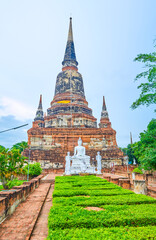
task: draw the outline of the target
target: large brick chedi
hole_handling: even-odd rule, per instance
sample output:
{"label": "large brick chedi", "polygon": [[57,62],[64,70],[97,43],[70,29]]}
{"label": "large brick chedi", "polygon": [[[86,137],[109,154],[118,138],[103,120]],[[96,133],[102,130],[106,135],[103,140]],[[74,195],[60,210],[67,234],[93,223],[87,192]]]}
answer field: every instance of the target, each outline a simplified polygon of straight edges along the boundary
{"label": "large brick chedi", "polygon": [[[118,147],[116,141],[116,131],[112,129],[107,110],[104,97],[103,96],[103,101],[100,124],[97,128],[97,119],[93,116],[92,111],[88,106],[88,102],[86,101],[82,76],[78,71],[78,63],[76,59],[72,29],[72,19],[70,18],[69,32],[65,52],[64,59],[62,63],[62,71],[57,75],[54,97],[50,104],[50,106],[47,110],[47,115],[43,116],[42,101],[42,96],[40,96],[39,104],[33,124],[32,128],[28,130],[28,143],[30,147],[30,159],[41,162],[42,166],[46,168],[59,169],[64,169],[65,161],[65,157],[68,151],[70,151],[72,156],[74,148],[77,144],[78,138],[81,137],[86,150],[86,154],[90,156],[92,164],[94,164],[97,152],[99,150],[102,157],[102,168],[109,166],[112,163],[119,165],[123,164],[123,153]],[[28,150],[25,150],[25,155],[28,155]]]}

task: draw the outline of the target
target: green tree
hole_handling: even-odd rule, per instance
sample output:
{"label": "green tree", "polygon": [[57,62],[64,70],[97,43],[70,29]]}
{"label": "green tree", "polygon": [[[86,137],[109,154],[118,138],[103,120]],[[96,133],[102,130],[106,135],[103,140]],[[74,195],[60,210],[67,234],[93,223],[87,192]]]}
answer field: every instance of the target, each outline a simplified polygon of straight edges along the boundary
{"label": "green tree", "polygon": [[28,148],[28,143],[24,141],[14,144],[12,148],[10,149],[19,149],[20,153],[23,152],[24,149]]}
{"label": "green tree", "polygon": [[132,147],[133,145],[132,144],[128,144],[126,148],[121,148],[122,152],[123,150],[124,155],[127,155],[129,159],[129,163],[133,164],[133,160],[136,159],[134,160],[138,161],[138,159],[134,154],[134,152]]}
{"label": "green tree", "polygon": [[[154,53],[144,54],[140,54],[133,60],[136,61],[141,62],[145,64],[145,66],[144,66],[146,70],[136,76],[135,80],[139,80],[143,78],[144,78],[145,82],[141,83],[137,88],[141,90],[140,96],[139,97],[131,106],[132,109],[135,109],[141,105],[143,105],[148,106],[152,104],[156,104],[156,52],[152,52]],[[156,47],[155,45],[154,47]]]}
{"label": "green tree", "polygon": [[156,170],[156,119],[152,119],[148,125],[147,128],[147,130],[142,133],[140,133],[140,141],[137,141],[139,142],[133,144],[132,146],[134,153],[134,154],[138,159],[143,169],[144,168],[146,170]]}
{"label": "green tree", "polygon": [[26,157],[22,156],[19,149],[12,149],[10,150],[3,147],[4,148],[0,148],[0,178],[2,182],[4,189],[8,189],[8,185],[7,184],[9,181],[14,179],[17,175],[18,174],[22,173],[22,168],[25,162]]}

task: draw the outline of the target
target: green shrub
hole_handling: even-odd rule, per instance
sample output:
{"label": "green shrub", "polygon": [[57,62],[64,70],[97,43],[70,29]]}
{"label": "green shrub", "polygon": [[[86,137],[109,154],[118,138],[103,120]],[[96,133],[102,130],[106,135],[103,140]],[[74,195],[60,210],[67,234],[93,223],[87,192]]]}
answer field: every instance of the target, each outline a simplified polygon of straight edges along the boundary
{"label": "green shrub", "polygon": [[54,229],[76,228],[83,228],[83,227],[87,228],[108,227],[131,226],[139,226],[156,225],[156,220],[155,215],[156,213],[153,208],[153,205],[142,204],[140,205],[103,205],[98,207],[103,207],[104,211],[88,211],[82,207],[68,206],[54,206],[50,211],[48,224],[50,229]]}
{"label": "green shrub", "polygon": [[[100,178],[93,176],[68,176],[64,177],[56,177],[55,186],[53,194],[53,206],[50,211],[48,219],[49,234],[47,240],[55,239],[59,240],[70,239],[88,239],[92,240],[94,239],[125,240],[146,239],[154,237],[156,233],[156,228],[154,227],[156,223],[156,210],[155,206],[156,200],[148,196],[136,194],[132,192]],[[103,211],[89,211],[84,208],[89,206],[92,207],[99,207],[103,209]]]}
{"label": "green shrub", "polygon": [[[10,189],[15,186],[19,186],[23,184],[24,181],[25,183],[25,180],[19,180],[16,178],[7,182],[8,189]],[[2,184],[1,186],[0,184],[0,191],[4,189]]]}
{"label": "green shrub", "polygon": [[18,180],[17,178],[15,179],[8,181],[7,185],[9,189],[10,189],[15,186],[19,186],[23,184],[24,181],[25,183],[25,180]]}
{"label": "green shrub", "polygon": [[132,172],[142,174],[144,173],[138,168],[134,168]]}
{"label": "green shrub", "polygon": [[60,176],[62,177],[58,176],[56,177],[55,180],[56,183],[60,183],[71,182],[75,182],[80,181],[78,182],[83,181],[81,182],[87,181],[91,181],[102,182],[107,180],[101,179],[102,178],[97,179],[97,177],[93,175],[89,175],[87,176]]}
{"label": "green shrub", "polygon": [[119,188],[117,189],[122,188],[112,183],[91,184],[86,184],[88,183],[84,184],[80,183],[74,184],[64,183],[66,184],[61,183],[60,185],[60,183],[56,184],[55,182],[55,189],[74,189],[72,190],[81,189],[115,189]]}
{"label": "green shrub", "polygon": [[[42,170],[41,166],[39,162],[35,162],[37,163],[29,164],[29,175],[33,177],[37,176],[41,174]],[[26,165],[23,169],[23,170],[26,176],[28,173],[28,165]]]}
{"label": "green shrub", "polygon": [[139,240],[151,239],[155,239],[156,233],[156,227],[152,226],[148,227],[136,227],[138,228],[133,227],[129,227],[124,227],[105,228],[85,229],[87,228],[78,229],[80,228],[75,228],[60,230],[50,230],[49,233],[47,240],[74,240],[78,239],[82,240],[86,239],[95,240],[95,239],[100,240]]}
{"label": "green shrub", "polygon": [[156,203],[156,199],[154,199],[151,197],[143,195],[131,194],[127,194],[129,195],[118,195],[118,197],[114,196],[92,196],[88,198],[84,197],[86,196],[81,196],[65,197],[58,197],[53,199],[53,205],[58,205],[69,206],[73,205],[78,206],[99,206],[107,204],[114,204],[118,205],[129,204],[127,205],[135,204],[152,203]]}
{"label": "green shrub", "polygon": [[95,196],[105,196],[120,195],[129,194],[133,194],[135,193],[131,191],[126,189],[119,188],[115,189],[115,188],[110,190],[109,192],[108,189],[104,190],[106,189],[98,190],[100,189],[96,190],[94,190],[82,189],[81,188],[74,190],[76,189],[68,190],[70,189],[60,190],[56,190],[56,188],[53,194],[53,197],[68,197],[80,195]]}

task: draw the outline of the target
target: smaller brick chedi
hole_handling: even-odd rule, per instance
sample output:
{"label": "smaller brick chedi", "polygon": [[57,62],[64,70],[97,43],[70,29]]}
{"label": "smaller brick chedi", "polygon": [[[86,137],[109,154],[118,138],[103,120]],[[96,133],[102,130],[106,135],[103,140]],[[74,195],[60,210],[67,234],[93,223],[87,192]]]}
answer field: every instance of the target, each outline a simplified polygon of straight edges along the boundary
{"label": "smaller brick chedi", "polygon": [[[92,109],[88,107],[88,103],[85,96],[83,81],[82,75],[78,71],[78,63],[76,59],[72,28],[72,18],[70,18],[69,30],[66,48],[64,58],[62,64],[62,71],[57,76],[54,97],[50,104],[50,106],[47,110],[47,114],[43,115],[42,100],[42,96],[41,94],[39,104],[33,124],[32,128],[28,130],[28,142],[30,149],[30,159],[41,163],[44,168],[57,169],[64,170],[65,164],[65,157],[69,150],[73,156],[74,147],[78,145],[76,144],[80,136],[82,140],[83,145],[86,149],[86,154],[91,157],[91,162],[93,165],[98,150],[102,157],[102,168],[110,166],[112,162],[117,165],[123,165],[123,153],[118,147],[116,141],[116,131],[112,129],[107,110],[104,96],[103,98],[103,102],[100,122],[97,128],[97,120],[92,113]],[[23,153],[28,156],[28,149]]]}

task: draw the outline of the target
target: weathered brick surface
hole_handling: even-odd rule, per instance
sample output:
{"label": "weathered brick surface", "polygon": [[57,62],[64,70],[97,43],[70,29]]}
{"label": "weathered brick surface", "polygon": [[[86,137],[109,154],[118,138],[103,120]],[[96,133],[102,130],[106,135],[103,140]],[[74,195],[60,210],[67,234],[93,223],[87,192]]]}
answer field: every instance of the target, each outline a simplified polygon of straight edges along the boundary
{"label": "weathered brick surface", "polygon": [[12,214],[15,210],[18,205],[27,198],[29,194],[33,192],[39,185],[41,181],[42,175],[41,175],[36,178],[31,180],[30,182],[26,182],[19,186],[16,186],[11,189],[12,190],[2,191],[0,193],[0,222],[4,220],[7,216]]}
{"label": "weathered brick surface", "polygon": [[49,192],[44,205],[38,220],[37,221],[37,222],[34,229],[31,237],[30,240],[43,240],[47,237],[48,233],[48,217],[50,209],[52,205],[52,194],[54,189],[54,185],[52,185]]}
{"label": "weathered brick surface", "polygon": [[[126,189],[130,189],[134,191],[134,181],[132,177],[132,173],[126,173],[122,171],[126,168],[123,166],[121,166],[122,173],[122,175],[119,175],[115,173],[109,172],[112,169],[105,169],[106,172],[104,172],[102,177],[108,181],[118,185]],[[152,184],[148,179],[149,178],[154,180],[155,176],[153,173],[153,175],[149,174],[136,174],[135,181],[136,182],[143,182],[145,185],[146,189],[147,190],[143,193],[150,196],[154,198],[156,198],[156,185],[153,180]],[[119,173],[120,167],[120,166],[117,166]]]}
{"label": "weathered brick surface", "polygon": [[[65,165],[65,157],[69,150],[71,155],[75,154],[74,153],[74,147],[78,145],[76,144],[80,136],[83,142],[83,146],[85,146],[86,150],[86,154],[90,156],[91,160],[91,164],[96,164],[96,155],[99,150],[102,157],[102,168],[105,168],[105,166],[109,165],[113,162],[118,165],[123,165],[123,154],[121,150],[117,147],[116,140],[116,132],[111,128],[104,129],[100,128],[41,128],[31,128],[28,132],[28,140],[30,147],[31,145],[30,158],[32,160],[41,162],[43,168],[47,168],[58,169],[64,169]],[[30,152],[26,149],[23,154],[28,157]]]}
{"label": "weathered brick surface", "polygon": [[129,179],[119,179],[119,186],[121,186],[123,188],[127,189],[131,189],[131,184]]}
{"label": "weathered brick surface", "polygon": [[115,184],[119,185],[119,177],[111,177],[110,179],[110,183],[111,182]]}
{"label": "weathered brick surface", "polygon": [[37,219],[38,215],[41,210],[43,203],[45,199],[50,186],[50,183],[43,183],[45,184],[40,184],[40,186],[28,196],[27,200],[23,202],[17,207],[15,212],[4,221],[0,226],[0,239],[3,240],[28,240],[33,229],[35,223]]}
{"label": "weathered brick surface", "polygon": [[148,195],[154,198],[156,198],[156,185],[152,186],[147,186],[147,191]]}

